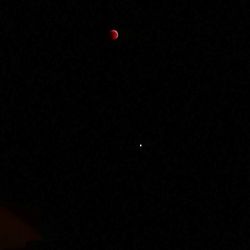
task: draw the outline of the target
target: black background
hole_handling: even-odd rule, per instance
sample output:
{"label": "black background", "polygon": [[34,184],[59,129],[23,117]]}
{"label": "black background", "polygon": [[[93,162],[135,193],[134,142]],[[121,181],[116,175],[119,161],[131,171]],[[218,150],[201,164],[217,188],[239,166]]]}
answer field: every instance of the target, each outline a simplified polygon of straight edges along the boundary
{"label": "black background", "polygon": [[[16,3],[12,6],[3,4],[1,11],[1,38],[3,42],[1,49],[1,143],[5,147],[1,153],[2,165],[3,199],[39,207],[44,214],[39,225],[48,238],[60,237],[81,239],[85,242],[107,246],[115,243],[126,246],[126,241],[141,246],[151,239],[155,244],[188,242],[195,245],[203,242],[203,236],[212,244],[223,244],[240,237],[243,215],[240,211],[244,208],[239,197],[244,198],[244,178],[248,120],[246,100],[247,79],[243,76],[247,63],[248,54],[245,50],[244,13],[244,4],[236,6],[217,4],[213,6],[170,3],[162,4],[141,5],[127,1],[112,3],[98,3],[87,6],[77,2],[56,4],[35,1],[31,4]],[[115,41],[109,40],[108,33],[113,27],[119,31],[119,38]]]}

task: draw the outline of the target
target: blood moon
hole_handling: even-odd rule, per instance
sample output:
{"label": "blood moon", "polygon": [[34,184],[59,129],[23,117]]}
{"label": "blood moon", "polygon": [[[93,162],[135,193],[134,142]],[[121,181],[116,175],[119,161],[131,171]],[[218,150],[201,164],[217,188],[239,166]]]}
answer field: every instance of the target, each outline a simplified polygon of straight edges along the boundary
{"label": "blood moon", "polygon": [[117,30],[113,29],[109,31],[109,36],[111,40],[117,40],[119,35]]}

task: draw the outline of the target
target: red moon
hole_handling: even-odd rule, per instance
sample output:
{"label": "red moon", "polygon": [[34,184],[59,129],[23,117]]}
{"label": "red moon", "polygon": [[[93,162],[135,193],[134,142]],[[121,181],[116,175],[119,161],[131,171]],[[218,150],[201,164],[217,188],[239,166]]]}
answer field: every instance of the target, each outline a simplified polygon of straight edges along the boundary
{"label": "red moon", "polygon": [[116,30],[112,29],[110,32],[110,36],[111,40],[117,40],[118,38],[118,32]]}

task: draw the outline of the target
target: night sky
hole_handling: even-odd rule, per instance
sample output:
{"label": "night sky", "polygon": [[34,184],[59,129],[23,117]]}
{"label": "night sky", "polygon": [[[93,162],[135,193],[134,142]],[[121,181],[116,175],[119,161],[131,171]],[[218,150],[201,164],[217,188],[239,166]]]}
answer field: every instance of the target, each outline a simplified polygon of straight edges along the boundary
{"label": "night sky", "polygon": [[[233,6],[218,4],[209,7],[203,2],[198,5],[170,3],[137,4],[126,1],[84,5],[76,1],[57,4],[34,1],[30,4],[16,3],[1,6],[1,72],[1,142],[4,146],[1,156],[3,175],[3,199],[39,207],[44,217],[40,226],[47,238],[78,239],[90,245],[99,244],[106,246],[143,246],[153,242],[153,246],[165,244],[204,244],[203,236],[211,244],[222,245],[230,239],[237,239],[244,219],[240,212],[241,204],[239,193],[243,190],[245,158],[246,151],[243,146],[247,139],[247,107],[245,103],[247,82],[243,75],[249,53],[245,52],[244,5]],[[115,28],[119,34],[118,40],[111,40],[108,33]]]}

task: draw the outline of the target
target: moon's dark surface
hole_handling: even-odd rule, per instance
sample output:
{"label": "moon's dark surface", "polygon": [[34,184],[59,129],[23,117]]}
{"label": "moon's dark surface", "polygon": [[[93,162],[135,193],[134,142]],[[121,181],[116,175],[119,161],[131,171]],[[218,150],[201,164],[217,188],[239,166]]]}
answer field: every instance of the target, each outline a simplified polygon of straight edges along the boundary
{"label": "moon's dark surface", "polygon": [[110,31],[110,36],[111,40],[117,40],[119,35],[117,30],[113,29]]}
{"label": "moon's dark surface", "polygon": [[14,213],[13,213],[8,209],[4,207],[0,207],[0,249],[11,248],[23,248],[25,247],[27,242],[35,240],[41,240],[41,236],[39,232],[38,232],[24,220],[22,219]]}

